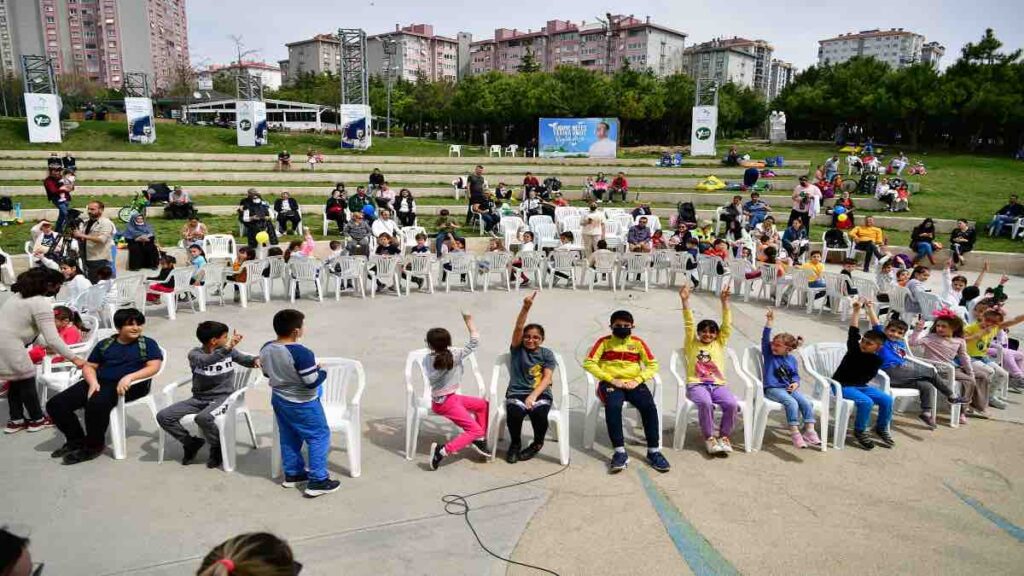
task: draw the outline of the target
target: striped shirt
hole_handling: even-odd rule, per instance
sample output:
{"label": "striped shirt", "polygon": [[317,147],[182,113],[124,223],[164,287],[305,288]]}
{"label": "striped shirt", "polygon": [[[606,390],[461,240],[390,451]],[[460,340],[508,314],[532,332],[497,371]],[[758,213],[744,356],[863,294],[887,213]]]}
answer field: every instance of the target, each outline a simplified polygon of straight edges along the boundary
{"label": "striped shirt", "polygon": [[318,367],[314,353],[309,349],[299,343],[285,344],[269,342],[261,348],[260,355],[262,369],[267,378],[274,394],[288,401],[298,403],[306,403],[317,399],[319,386],[325,381],[326,373]]}

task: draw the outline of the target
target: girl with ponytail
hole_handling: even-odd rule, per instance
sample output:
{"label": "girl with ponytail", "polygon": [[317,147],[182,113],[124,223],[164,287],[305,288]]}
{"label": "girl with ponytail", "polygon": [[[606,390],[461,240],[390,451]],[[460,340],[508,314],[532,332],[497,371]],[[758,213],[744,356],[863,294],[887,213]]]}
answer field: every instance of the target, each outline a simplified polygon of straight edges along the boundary
{"label": "girl with ponytail", "polygon": [[463,374],[463,362],[472,355],[479,344],[479,334],[470,315],[463,312],[463,319],[469,334],[469,340],[462,348],[452,350],[452,336],[445,328],[431,328],[426,335],[428,353],[423,360],[423,369],[431,389],[432,411],[449,419],[464,430],[461,434],[443,446],[432,444],[430,466],[431,470],[436,470],[444,458],[454,454],[471,444],[481,455],[489,458],[490,454],[485,442],[489,415],[489,403],[483,398],[458,394]]}

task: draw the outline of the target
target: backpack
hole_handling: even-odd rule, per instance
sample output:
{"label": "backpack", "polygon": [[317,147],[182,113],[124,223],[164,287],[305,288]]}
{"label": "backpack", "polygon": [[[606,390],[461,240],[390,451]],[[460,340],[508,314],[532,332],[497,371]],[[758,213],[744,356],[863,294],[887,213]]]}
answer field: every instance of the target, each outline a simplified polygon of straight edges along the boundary
{"label": "backpack", "polygon": [[904,254],[898,254],[893,257],[894,264],[897,268],[906,269],[913,269],[913,261],[908,255]]}
{"label": "backpack", "polygon": [[[140,358],[144,363],[147,362],[148,358],[146,342],[146,338],[142,336],[137,341],[140,353]],[[99,345],[99,351],[101,355],[105,353],[108,348],[117,341],[117,336],[115,335],[106,339],[101,343]]]}
{"label": "backpack", "polygon": [[831,228],[825,232],[824,240],[827,247],[832,248],[848,248],[847,244],[844,238],[843,231],[836,228]]}

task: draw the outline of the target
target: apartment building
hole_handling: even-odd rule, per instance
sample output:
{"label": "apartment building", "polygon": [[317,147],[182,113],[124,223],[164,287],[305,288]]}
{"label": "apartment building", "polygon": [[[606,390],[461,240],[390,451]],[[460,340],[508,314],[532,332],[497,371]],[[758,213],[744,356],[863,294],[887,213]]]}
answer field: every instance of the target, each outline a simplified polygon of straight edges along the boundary
{"label": "apartment building", "polygon": [[899,28],[891,28],[887,30],[876,29],[844,34],[819,41],[818,58],[818,65],[838,64],[857,56],[871,57],[888,64],[893,68],[901,68],[917,62],[928,61],[938,66],[939,60],[946,50],[936,42],[926,43],[924,36]]}
{"label": "apartment building", "polygon": [[172,82],[175,69],[180,63],[189,61],[187,22],[185,0],[0,0],[0,61],[5,69],[21,75],[21,55],[47,56],[52,60],[56,74],[74,74],[83,76],[112,88],[121,88],[125,72],[144,72],[149,76],[153,89],[165,88]]}
{"label": "apartment building", "polygon": [[470,46],[470,73],[478,74],[490,71],[513,73],[518,71],[529,52],[541,70],[550,71],[561,65],[574,65],[601,72],[611,72],[626,66],[638,69],[650,68],[661,77],[682,71],[686,34],[651,22],[649,17],[643,20],[631,16],[613,15],[610,26],[598,21],[576,23],[563,20],[550,20],[539,30],[496,29],[493,38],[473,42]]}
{"label": "apartment building", "polygon": [[792,82],[795,72],[794,68],[792,64],[778,59],[772,59],[770,66],[768,96],[769,101],[775,99],[784,88]]}
{"label": "apartment building", "polygon": [[208,73],[214,77],[229,77],[233,80],[240,70],[252,77],[256,77],[260,78],[262,85],[265,90],[276,90],[280,88],[282,84],[282,73],[281,68],[270,65],[263,62],[249,61],[243,60],[240,66],[237,62],[226,65],[214,65],[209,68]]}
{"label": "apartment building", "polygon": [[393,32],[367,37],[367,67],[370,75],[384,75],[388,65],[384,47],[390,42],[395,42],[395,53],[391,56],[390,63],[394,77],[413,82],[420,76],[432,81],[456,81],[459,74],[459,40],[435,35],[432,25],[422,24],[415,24],[399,28],[397,24]]}
{"label": "apartment building", "polygon": [[769,99],[771,91],[771,67],[773,59],[774,48],[766,40],[752,40],[736,37],[731,38],[718,38],[686,48],[684,58],[688,73],[696,79],[708,80],[712,79],[722,83],[729,82],[754,89]]}
{"label": "apartment building", "polygon": [[286,44],[288,51],[288,59],[279,61],[282,74],[282,81],[287,84],[302,74],[312,74],[316,75],[326,73],[339,74],[341,66],[341,43],[336,34],[318,34],[312,38]]}

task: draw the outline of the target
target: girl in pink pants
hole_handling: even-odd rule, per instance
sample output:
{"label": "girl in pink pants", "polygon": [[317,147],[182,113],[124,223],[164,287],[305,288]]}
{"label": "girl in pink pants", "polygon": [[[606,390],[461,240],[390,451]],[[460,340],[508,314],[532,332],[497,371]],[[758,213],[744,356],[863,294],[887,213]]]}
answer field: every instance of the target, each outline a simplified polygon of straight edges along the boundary
{"label": "girl in pink pants", "polygon": [[476,329],[471,315],[463,313],[463,318],[470,338],[462,348],[453,349],[451,334],[445,328],[434,328],[427,331],[426,342],[430,352],[423,358],[423,369],[431,389],[433,413],[447,417],[464,431],[442,447],[432,443],[430,466],[431,470],[436,470],[443,459],[470,445],[488,459],[490,454],[485,442],[489,417],[489,403],[483,398],[458,394],[463,374],[463,364],[468,357],[473,354],[479,343],[479,334]]}

